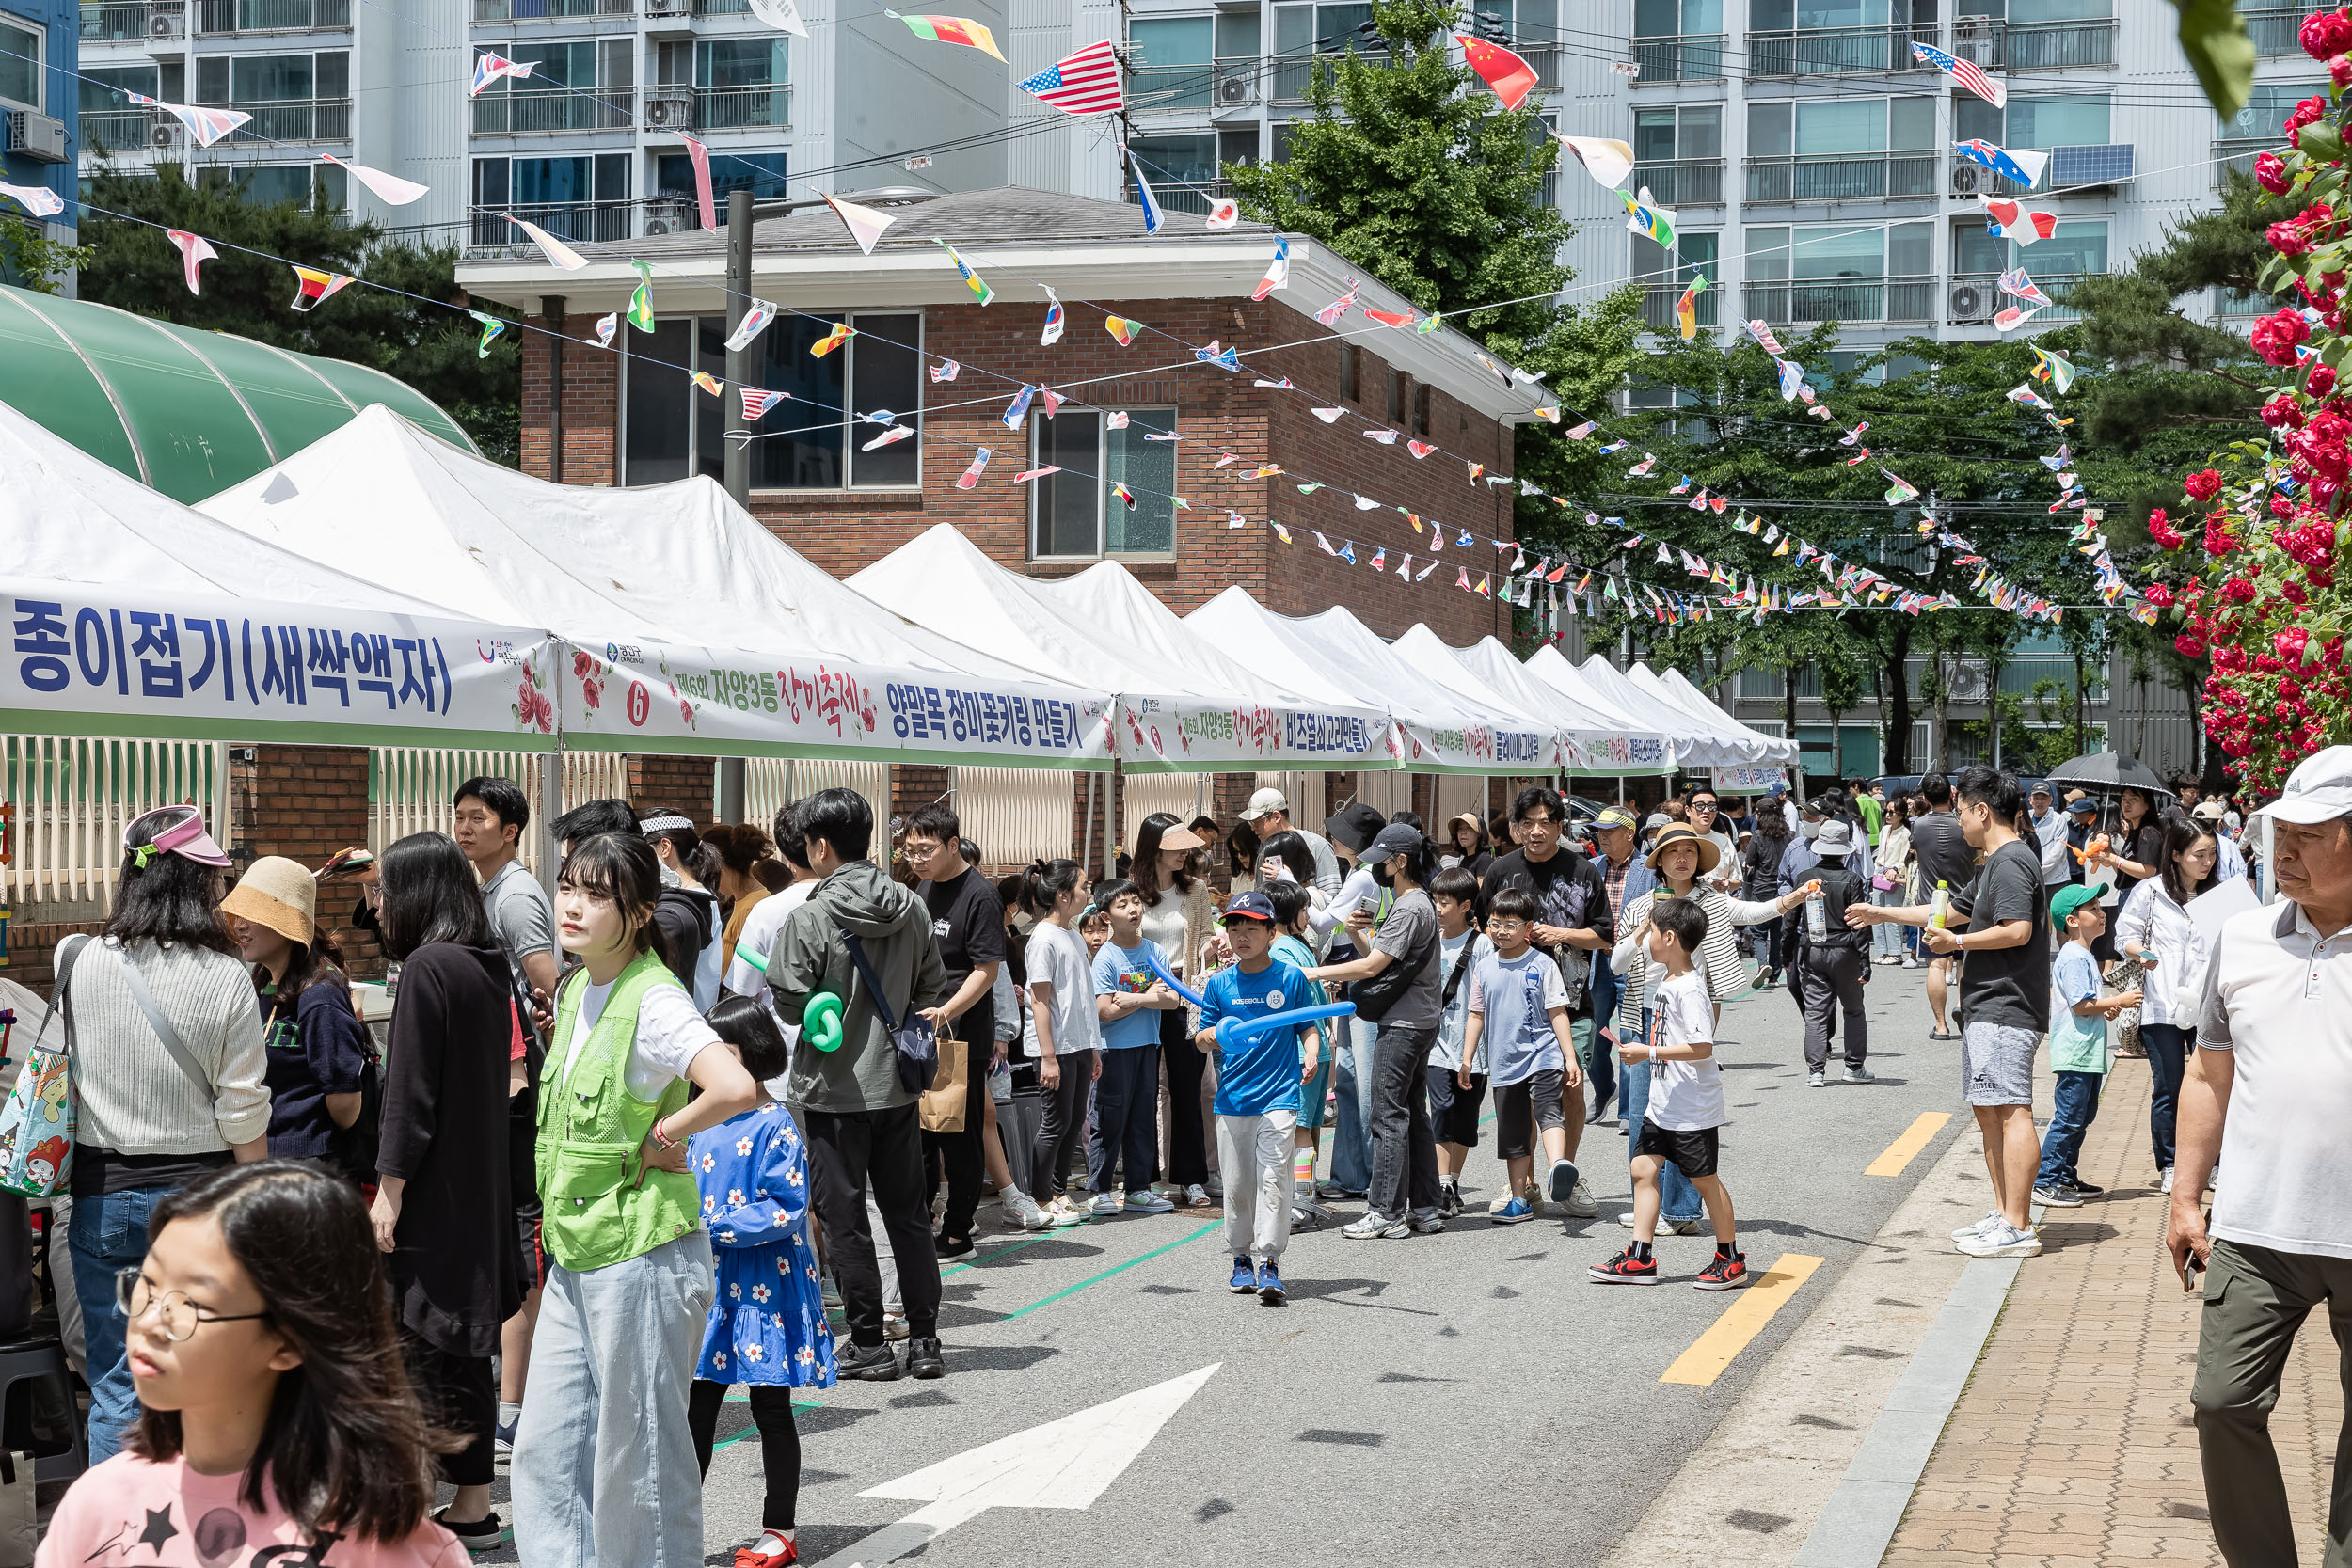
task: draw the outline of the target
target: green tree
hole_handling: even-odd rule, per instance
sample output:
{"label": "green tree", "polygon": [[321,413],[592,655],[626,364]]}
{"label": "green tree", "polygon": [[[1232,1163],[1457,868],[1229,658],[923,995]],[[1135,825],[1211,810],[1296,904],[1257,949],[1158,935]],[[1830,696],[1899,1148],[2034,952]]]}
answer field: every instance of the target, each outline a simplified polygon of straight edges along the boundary
{"label": "green tree", "polygon": [[[1639,356],[1639,292],[1627,288],[1582,310],[1561,303],[1557,294],[1575,276],[1559,256],[1574,229],[1543,197],[1545,178],[1557,168],[1561,146],[1543,131],[1533,99],[1507,113],[1470,71],[1449,58],[1448,35],[1464,22],[1464,8],[1451,0],[1378,0],[1371,12],[1377,41],[1354,39],[1352,51],[1316,59],[1286,161],[1225,166],[1222,171],[1248,216],[1315,238],[1426,313],[1439,312],[1502,359],[1543,376],[1565,408],[1602,409]],[[1591,447],[1564,441],[1557,427],[1531,424],[1518,433],[1516,472],[1555,493],[1594,469]]]}
{"label": "green tree", "polygon": [[90,264],[94,250],[87,245],[70,245],[46,238],[40,225],[13,217],[0,218],[0,280],[35,292],[55,295],[60,290],[62,277]]}
{"label": "green tree", "polygon": [[[479,325],[464,313],[468,296],[455,285],[455,247],[422,249],[386,239],[378,225],[354,222],[326,202],[248,205],[228,184],[190,184],[179,166],[165,166],[152,178],[103,170],[90,181],[89,205],[122,216],[90,216],[82,232],[91,255],[81,273],[81,296],[192,327],[240,334],[287,350],[364,364],[397,377],[445,408],[492,459],[513,466],[519,461],[520,356],[513,330],[478,356]],[[345,289],[310,313],[291,311],[295,284],[288,261],[347,275],[380,287]],[[220,254],[202,264],[200,293],[186,292],[180,254],[164,233],[175,228],[203,235]]]}

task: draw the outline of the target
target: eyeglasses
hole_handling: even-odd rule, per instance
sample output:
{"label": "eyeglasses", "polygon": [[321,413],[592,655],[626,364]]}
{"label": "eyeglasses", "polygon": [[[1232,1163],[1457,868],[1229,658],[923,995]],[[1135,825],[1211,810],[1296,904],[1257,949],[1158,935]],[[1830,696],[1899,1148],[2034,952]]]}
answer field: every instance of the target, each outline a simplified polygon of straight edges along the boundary
{"label": "eyeglasses", "polygon": [[179,1344],[192,1338],[200,1323],[256,1320],[269,1317],[267,1312],[230,1315],[214,1313],[177,1290],[156,1293],[139,1267],[119,1270],[116,1275],[116,1305],[129,1322],[137,1322],[152,1307],[160,1310],[159,1321],[166,1339]]}
{"label": "eyeglasses", "polygon": [[1713,813],[1719,809],[1717,800],[1692,800],[1689,809],[1693,812],[1703,812]]}
{"label": "eyeglasses", "polygon": [[1530,923],[1517,918],[1490,917],[1486,923],[1486,930],[1499,934],[1511,934],[1527,928]]}

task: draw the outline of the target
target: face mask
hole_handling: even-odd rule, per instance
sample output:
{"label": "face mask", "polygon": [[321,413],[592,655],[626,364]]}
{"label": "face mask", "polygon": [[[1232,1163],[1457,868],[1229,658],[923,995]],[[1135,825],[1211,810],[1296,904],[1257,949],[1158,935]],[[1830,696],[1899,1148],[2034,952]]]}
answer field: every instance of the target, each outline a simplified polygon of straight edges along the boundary
{"label": "face mask", "polygon": [[660,884],[665,889],[675,889],[682,886],[682,879],[677,870],[663,864],[660,870]]}
{"label": "face mask", "polygon": [[1820,824],[1812,822],[1800,822],[1800,832],[1803,839],[1809,842],[1816,838],[1819,832]]}

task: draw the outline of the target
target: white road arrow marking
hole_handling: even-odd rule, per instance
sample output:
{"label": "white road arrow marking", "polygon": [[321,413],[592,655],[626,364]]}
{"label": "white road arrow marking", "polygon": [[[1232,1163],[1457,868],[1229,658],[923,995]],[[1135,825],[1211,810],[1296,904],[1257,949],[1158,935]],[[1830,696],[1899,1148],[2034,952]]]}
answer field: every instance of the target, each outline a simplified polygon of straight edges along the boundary
{"label": "white road arrow marking", "polygon": [[1140,1455],[1168,1419],[1221,1367],[1219,1363],[990,1443],[862,1493],[863,1497],[922,1501],[926,1506],[823,1560],[816,1568],[873,1568],[898,1560],[990,1508],[1087,1509]]}

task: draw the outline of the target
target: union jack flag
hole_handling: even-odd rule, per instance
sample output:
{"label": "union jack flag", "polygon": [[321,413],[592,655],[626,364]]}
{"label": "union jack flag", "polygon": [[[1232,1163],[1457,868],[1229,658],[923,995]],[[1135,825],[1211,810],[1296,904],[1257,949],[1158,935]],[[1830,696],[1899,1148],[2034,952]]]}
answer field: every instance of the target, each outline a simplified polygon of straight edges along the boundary
{"label": "union jack flag", "polygon": [[1120,112],[1123,106],[1119,66],[1111,40],[1106,40],[1091,45],[1017,84],[1020,89],[1071,115],[1080,117]]}
{"label": "union jack flag", "polygon": [[1997,106],[2006,106],[2006,85],[1987,76],[1984,71],[1973,63],[1960,59],[1931,45],[1914,41],[1912,48],[1915,58],[1949,75],[1957,84],[1979,98]]}

